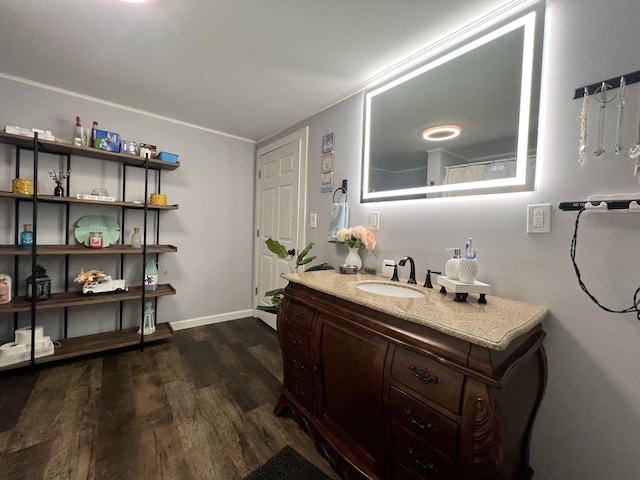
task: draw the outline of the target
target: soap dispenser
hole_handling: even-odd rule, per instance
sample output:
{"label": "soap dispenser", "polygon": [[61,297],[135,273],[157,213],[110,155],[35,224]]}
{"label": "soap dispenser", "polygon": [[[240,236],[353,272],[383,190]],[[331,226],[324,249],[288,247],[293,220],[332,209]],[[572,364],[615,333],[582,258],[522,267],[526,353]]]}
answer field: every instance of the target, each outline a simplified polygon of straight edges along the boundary
{"label": "soap dispenser", "polygon": [[449,259],[445,266],[445,274],[448,278],[452,280],[456,280],[459,278],[458,271],[458,267],[459,261],[461,257],[461,248],[449,248],[446,250],[453,250],[454,252],[453,258]]}

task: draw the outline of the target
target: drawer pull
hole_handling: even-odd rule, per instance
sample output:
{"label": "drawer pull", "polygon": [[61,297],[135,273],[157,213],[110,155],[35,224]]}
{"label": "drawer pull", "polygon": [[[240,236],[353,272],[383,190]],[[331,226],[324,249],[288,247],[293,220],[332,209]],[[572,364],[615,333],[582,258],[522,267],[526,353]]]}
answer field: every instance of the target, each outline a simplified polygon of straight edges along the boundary
{"label": "drawer pull", "polygon": [[438,384],[440,379],[436,376],[432,376],[426,368],[420,369],[412,365],[409,368],[415,377],[416,376],[422,383],[429,384]]}
{"label": "drawer pull", "polygon": [[303,341],[295,335],[294,334],[290,334],[290,338],[292,341],[294,345],[302,345],[303,343]]}
{"label": "drawer pull", "polygon": [[296,359],[294,359],[292,363],[293,363],[294,367],[300,370],[306,370],[306,367],[300,362]]}
{"label": "drawer pull", "polygon": [[298,318],[304,318],[304,313],[296,309],[294,312],[295,317]]}
{"label": "drawer pull", "polygon": [[427,461],[423,454],[417,453],[419,454],[413,455],[415,450],[411,447],[406,447],[407,452],[412,455],[415,463],[423,469],[431,472],[438,473],[439,471],[435,465]]}
{"label": "drawer pull", "polygon": [[414,412],[407,408],[404,409],[404,411],[408,416],[411,422],[417,426],[422,429],[427,429],[437,431],[437,428],[434,427],[432,423],[426,423],[423,417],[418,413]]}

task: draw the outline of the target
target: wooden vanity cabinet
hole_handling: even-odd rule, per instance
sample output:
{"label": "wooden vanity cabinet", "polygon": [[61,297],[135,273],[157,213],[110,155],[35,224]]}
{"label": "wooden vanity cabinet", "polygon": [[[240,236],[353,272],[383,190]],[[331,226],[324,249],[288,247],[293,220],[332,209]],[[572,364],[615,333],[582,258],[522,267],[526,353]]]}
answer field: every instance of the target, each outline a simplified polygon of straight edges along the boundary
{"label": "wooden vanity cabinet", "polygon": [[505,351],[496,351],[437,331],[315,290],[297,283],[289,283],[278,313],[278,334],[284,362],[284,381],[274,413],[280,415],[288,407],[303,420],[319,449],[326,454],[335,470],[345,479],[530,479],[534,473],[528,464],[529,441],[534,417],[542,398],[546,379],[546,360],[542,343],[545,334],[539,325],[512,341]]}

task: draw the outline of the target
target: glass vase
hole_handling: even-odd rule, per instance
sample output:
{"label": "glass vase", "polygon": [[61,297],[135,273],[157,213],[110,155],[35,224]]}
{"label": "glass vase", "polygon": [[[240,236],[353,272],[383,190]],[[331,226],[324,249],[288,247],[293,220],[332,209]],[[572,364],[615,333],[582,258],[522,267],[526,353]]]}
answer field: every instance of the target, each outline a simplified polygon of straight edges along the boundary
{"label": "glass vase", "polygon": [[362,261],[359,255],[359,248],[349,248],[349,252],[345,260],[345,265],[350,266],[355,266],[359,270],[362,266]]}

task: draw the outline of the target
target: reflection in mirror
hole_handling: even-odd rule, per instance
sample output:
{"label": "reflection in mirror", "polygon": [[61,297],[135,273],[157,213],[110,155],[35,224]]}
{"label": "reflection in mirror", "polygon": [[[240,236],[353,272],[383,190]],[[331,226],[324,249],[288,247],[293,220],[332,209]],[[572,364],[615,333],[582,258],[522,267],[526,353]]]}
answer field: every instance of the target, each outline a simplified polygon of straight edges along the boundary
{"label": "reflection in mirror", "polygon": [[537,8],[476,37],[464,45],[457,45],[441,56],[365,93],[365,117],[362,202],[387,200],[532,190],[535,176],[535,160],[544,1]]}

